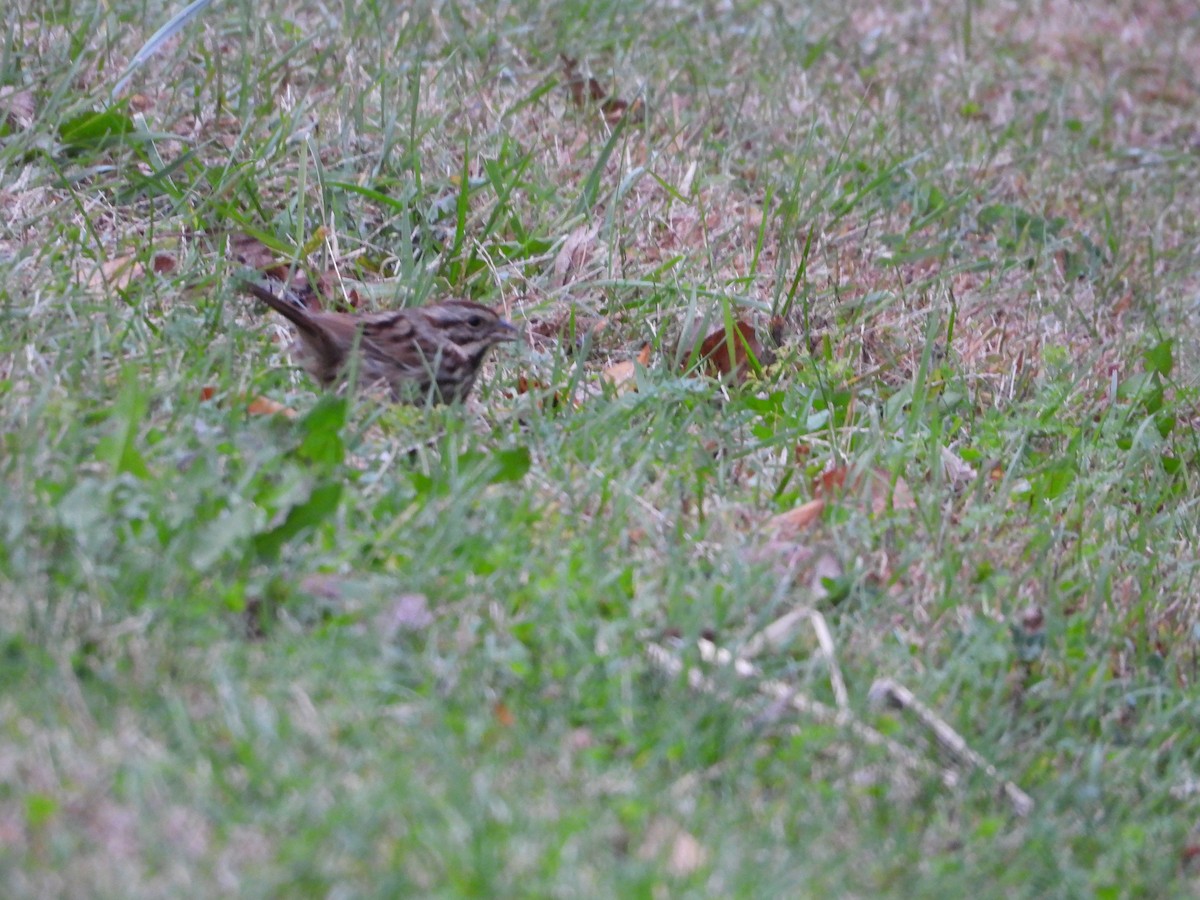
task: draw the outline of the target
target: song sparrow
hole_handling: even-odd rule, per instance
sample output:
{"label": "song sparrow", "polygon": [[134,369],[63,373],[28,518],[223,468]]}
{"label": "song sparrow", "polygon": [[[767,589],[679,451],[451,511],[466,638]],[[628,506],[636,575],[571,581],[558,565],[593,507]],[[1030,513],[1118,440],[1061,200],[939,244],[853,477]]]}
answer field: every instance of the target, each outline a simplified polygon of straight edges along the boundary
{"label": "song sparrow", "polygon": [[365,388],[383,382],[397,402],[438,404],[466,400],[489,349],[496,344],[516,339],[516,330],[491,309],[471,301],[453,300],[425,306],[383,312],[359,314],[309,310],[298,296],[284,288],[282,296],[257,283],[245,281],[243,288],[296,325],[300,339],[293,349],[304,366],[317,381],[328,388],[357,365],[358,383]]}

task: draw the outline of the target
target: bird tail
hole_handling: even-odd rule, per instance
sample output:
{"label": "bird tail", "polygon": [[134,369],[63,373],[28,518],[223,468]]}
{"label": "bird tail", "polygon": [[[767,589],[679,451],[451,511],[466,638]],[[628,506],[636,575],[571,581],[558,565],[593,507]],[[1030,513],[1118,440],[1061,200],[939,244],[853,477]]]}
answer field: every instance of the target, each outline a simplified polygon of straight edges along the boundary
{"label": "bird tail", "polygon": [[277,293],[260,283],[244,279],[242,283],[243,289],[289,320],[299,331],[303,344],[316,351],[318,358],[324,360],[337,360],[344,352],[332,338],[327,328],[317,321],[300,296],[281,282],[272,281],[268,283],[278,286],[281,293]]}
{"label": "bird tail", "polygon": [[312,328],[310,312],[301,297],[282,283],[274,281],[268,282],[273,287],[278,285],[279,293],[258,282],[244,280],[241,285],[244,290],[263,302],[292,322],[298,327],[306,331]]}

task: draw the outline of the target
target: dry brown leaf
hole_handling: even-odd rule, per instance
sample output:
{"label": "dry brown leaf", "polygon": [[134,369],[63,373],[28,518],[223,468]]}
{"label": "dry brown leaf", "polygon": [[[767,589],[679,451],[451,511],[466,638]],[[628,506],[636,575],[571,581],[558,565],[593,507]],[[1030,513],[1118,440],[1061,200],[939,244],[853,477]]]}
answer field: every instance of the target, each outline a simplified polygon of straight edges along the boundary
{"label": "dry brown leaf", "polygon": [[953,451],[946,447],[941,447],[941,460],[944,476],[951,487],[957,490],[975,481],[978,474],[976,470]]}
{"label": "dry brown leaf", "polygon": [[700,347],[699,358],[708,374],[713,377],[732,376],[743,382],[750,370],[771,365],[776,358],[773,348],[778,346],[782,338],[783,320],[775,316],[769,323],[765,341],[751,323],[745,320],[739,320],[734,323],[735,333],[731,340],[723,327],[713,332],[705,338]]}
{"label": "dry brown leaf", "polygon": [[645,117],[645,105],[641,97],[638,97],[631,103],[619,98],[611,98],[601,103],[601,111],[609,125],[615,125],[624,118],[634,124],[642,122]]}
{"label": "dry brown leaf", "polygon": [[833,469],[825,471],[815,478],[812,485],[815,497],[834,495],[841,490],[845,483],[848,473],[848,468],[844,466],[838,466]]}
{"label": "dry brown leaf", "polygon": [[246,407],[249,415],[282,415],[288,418],[293,418],[299,415],[296,411],[285,405],[265,397],[259,396],[251,400]]}
{"label": "dry brown leaf", "polygon": [[553,284],[557,287],[561,287],[574,280],[585,267],[593,252],[598,232],[596,227],[580,226],[573,230],[564,241],[553,263]]}
{"label": "dry brown leaf", "polygon": [[241,232],[236,232],[229,235],[229,256],[249,267],[266,271],[279,265],[274,253],[259,239]]}
{"label": "dry brown leaf", "polygon": [[893,487],[891,474],[881,469],[873,469],[850,480],[849,467],[840,466],[820,474],[813,482],[813,492],[817,497],[857,496],[875,516],[890,510],[914,509],[916,505],[911,491],[903,477],[897,477]]}
{"label": "dry brown leaf", "polygon": [[594,343],[608,325],[608,318],[579,314],[572,310],[568,310],[544,319],[533,319],[527,330],[531,346],[536,350],[544,349],[553,342],[568,341],[566,348],[569,352],[582,349],[587,346],[589,339]]}
{"label": "dry brown leaf", "polygon": [[814,597],[819,601],[829,596],[829,590],[825,583],[827,581],[835,581],[843,576],[844,570],[840,561],[830,553],[826,552],[818,556],[812,568],[812,576],[810,584]]}
{"label": "dry brown leaf", "polygon": [[636,123],[644,120],[645,106],[640,96],[631,103],[621,98],[609,97],[607,91],[594,77],[586,76],[579,71],[577,59],[560,54],[565,82],[573,104],[580,108],[591,105],[597,105],[602,115],[610,125],[614,125],[623,119]]}
{"label": "dry brown leaf", "polygon": [[613,386],[618,394],[636,389],[636,375],[638,366],[645,368],[649,366],[651,355],[651,344],[647,341],[642,347],[637,357],[633,360],[627,360],[615,363],[607,367],[602,373],[602,379]]}
{"label": "dry brown leaf", "polygon": [[576,107],[583,107],[588,101],[595,102],[605,99],[607,93],[595,78],[585,76],[578,71],[578,60],[560,53],[565,80],[573,102]]}
{"label": "dry brown leaf", "polygon": [[782,536],[786,535],[793,536],[797,535],[819,520],[826,506],[826,500],[819,497],[805,503],[798,507],[772,517],[767,523],[767,527]]}
{"label": "dry brown leaf", "polygon": [[115,290],[124,290],[136,279],[140,279],[144,274],[144,267],[133,254],[110,258],[102,263],[93,273],[88,282],[88,289],[99,292],[106,287]]}
{"label": "dry brown leaf", "polygon": [[[247,412],[251,415],[270,415],[281,414],[288,418],[293,418],[299,415],[296,411],[278,402],[261,396],[251,398],[247,404]],[[212,386],[203,386],[200,390],[200,398],[202,402],[207,402],[213,399],[217,392],[216,388]]]}
{"label": "dry brown leaf", "polygon": [[497,701],[493,706],[493,715],[496,723],[502,727],[507,728],[512,727],[516,722],[515,716],[503,701]]}
{"label": "dry brown leaf", "polygon": [[3,113],[4,121],[16,130],[24,131],[31,126],[36,116],[36,108],[32,91],[14,87],[10,87],[0,91],[0,109]]}
{"label": "dry brown leaf", "polygon": [[706,865],[708,854],[695,837],[672,821],[664,818],[659,818],[651,822],[638,853],[639,858],[649,861],[666,856],[666,868],[668,873],[676,877],[685,877]]}
{"label": "dry brown leaf", "polygon": [[428,607],[427,599],[424,594],[412,593],[399,595],[376,617],[375,623],[378,630],[386,640],[391,640],[403,631],[421,631],[432,625],[435,619]]}
{"label": "dry brown leaf", "polygon": [[877,469],[871,471],[868,489],[872,514],[879,516],[890,509],[894,511],[916,509],[916,502],[905,480],[898,476],[893,486],[891,473]]}
{"label": "dry brown leaf", "polygon": [[[533,393],[533,399],[539,409],[557,410],[563,406],[563,398],[559,391],[552,391],[546,383],[536,380],[532,380],[523,374],[518,377],[515,391],[502,390],[500,395],[508,399]],[[574,405],[578,407],[577,401]]]}
{"label": "dry brown leaf", "polygon": [[156,274],[171,274],[177,269],[178,264],[173,254],[161,253],[155,253],[152,259],[152,271]]}
{"label": "dry brown leaf", "polygon": [[331,603],[338,603],[344,599],[346,580],[342,577],[334,574],[324,573],[315,573],[304,577],[300,584],[301,591],[311,597]]}
{"label": "dry brown leaf", "polygon": [[[92,271],[87,283],[87,288],[92,291],[101,294],[108,290],[122,291],[147,274],[147,266],[137,258],[137,254],[127,254],[108,259]],[[167,252],[158,251],[153,253],[150,260],[149,269],[156,274],[169,274],[175,271],[177,265],[174,255]]]}

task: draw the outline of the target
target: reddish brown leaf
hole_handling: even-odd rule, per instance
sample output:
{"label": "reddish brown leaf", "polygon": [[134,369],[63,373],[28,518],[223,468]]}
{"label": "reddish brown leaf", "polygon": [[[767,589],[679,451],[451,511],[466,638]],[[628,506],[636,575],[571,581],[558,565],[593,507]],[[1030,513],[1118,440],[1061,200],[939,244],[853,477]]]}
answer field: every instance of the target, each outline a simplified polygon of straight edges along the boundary
{"label": "reddish brown leaf", "polygon": [[605,95],[605,91],[594,78],[586,77],[578,71],[578,61],[563,54],[559,54],[563,67],[564,77],[574,105],[582,108],[588,100],[595,101],[602,99]]}
{"label": "reddish brown leaf", "polygon": [[604,101],[601,105],[601,111],[609,125],[615,125],[624,118],[635,124],[643,121],[645,109],[643,100],[639,96],[631,103],[619,98],[612,98]]}
{"label": "reddish brown leaf", "polygon": [[273,251],[257,238],[241,232],[236,232],[229,235],[229,257],[246,266],[261,271],[271,277],[283,281],[288,278],[288,267],[278,262]]}
{"label": "reddish brown leaf", "polygon": [[[276,401],[259,396],[249,400],[246,405],[247,413],[251,415],[271,415],[280,414],[291,419],[299,414],[296,411]],[[203,386],[200,390],[200,398],[202,402],[208,402],[216,396],[217,390],[214,386]]]}
{"label": "reddish brown leaf", "polygon": [[1045,620],[1044,612],[1041,607],[1035,604],[1031,604],[1022,611],[1020,620],[1021,626],[1027,634],[1033,634],[1042,630]]}
{"label": "reddish brown leaf", "polygon": [[527,393],[531,390],[536,390],[545,389],[546,385],[542,382],[538,381],[530,381],[525,375],[519,375],[517,382],[516,395],[522,395]]}
{"label": "reddish brown leaf", "polygon": [[643,368],[648,367],[651,359],[651,343],[645,342],[635,360],[627,360],[615,363],[607,367],[602,373],[602,378],[614,387],[618,394],[631,390],[636,390],[636,372],[639,365]]}
{"label": "reddish brown leaf", "polygon": [[565,82],[573,103],[576,107],[583,108],[587,106],[597,107],[609,124],[614,125],[624,118],[632,122],[641,122],[644,118],[645,109],[643,100],[639,97],[631,103],[623,99],[609,96],[608,91],[593,77],[585,75],[579,71],[577,59],[560,54]]}
{"label": "reddish brown leaf", "polygon": [[515,717],[509,708],[501,701],[497,701],[493,707],[493,715],[497,724],[505,728],[512,727],[516,722]]}
{"label": "reddish brown leaf", "polygon": [[819,520],[826,506],[826,499],[818,498],[809,501],[796,508],[772,517],[767,524],[767,528],[793,537]]}
{"label": "reddish brown leaf", "polygon": [[735,335],[730,339],[725,328],[721,328],[706,337],[700,347],[700,359],[711,377],[731,376],[742,382],[751,369],[769,365],[775,361],[775,354],[763,344],[753,325],[743,319],[734,323]]}
{"label": "reddish brown leaf", "polygon": [[247,412],[251,415],[274,415],[279,414],[291,419],[298,415],[296,411],[274,400],[259,396],[251,400],[247,406]]}
{"label": "reddish brown leaf", "polygon": [[845,484],[849,469],[845,466],[838,466],[821,474],[814,479],[812,484],[814,495],[819,496],[829,496],[838,492]]}
{"label": "reddish brown leaf", "polygon": [[889,510],[913,509],[917,505],[904,478],[898,477],[893,487],[891,474],[881,469],[875,469],[859,475],[853,480],[849,479],[850,469],[844,466],[839,466],[818,476],[813,482],[813,493],[819,497],[830,497],[853,494],[873,515],[880,515]]}

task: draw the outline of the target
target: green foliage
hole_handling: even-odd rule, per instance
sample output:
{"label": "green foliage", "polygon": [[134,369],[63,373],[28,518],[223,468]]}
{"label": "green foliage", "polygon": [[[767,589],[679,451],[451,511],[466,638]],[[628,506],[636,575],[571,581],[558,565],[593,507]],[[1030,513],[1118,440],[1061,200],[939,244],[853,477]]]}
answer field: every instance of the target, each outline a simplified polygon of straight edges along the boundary
{"label": "green foliage", "polygon": [[[108,4],[17,5],[0,63],[0,480],[0,729],[8,778],[0,787],[0,879],[6,895],[757,896],[1160,896],[1192,893],[1196,738],[1197,346],[1193,324],[1196,182],[1175,145],[1191,100],[1162,96],[1200,43],[1194,22],[1143,16],[1153,64],[1110,40],[1097,70],[1095,29],[1046,53],[999,27],[988,4],[936,8],[910,27],[898,5],[866,29],[839,5],[708,4],[701,14],[661,3],[347,4],[332,19],[309,10],[217,3],[136,70],[118,106],[109,91],[146,36],[142,5]],[[495,356],[471,405],[422,409],[321,392],[285,364],[274,328],[233,294],[240,232],[312,275],[364,282],[335,300],[380,309],[457,293],[503,307],[530,339]],[[883,676],[900,681],[1037,804],[1021,819],[982,770],[958,770],[911,715],[870,705],[870,686]],[[744,380],[703,378],[684,333],[782,316],[785,343]],[[793,612],[801,624],[753,659],[763,676],[839,712],[820,719],[758,694],[757,681],[700,659],[700,637],[734,652]],[[567,85],[558,53],[571,54],[608,97],[641,102],[640,118],[615,119]],[[602,372],[646,343],[653,353],[626,391],[604,384]],[[648,662],[652,642],[709,677],[705,692]],[[908,748],[917,764],[844,724],[851,719]],[[789,533],[777,517],[817,501],[812,522]],[[260,396],[296,411],[295,416],[252,413]],[[947,47],[970,64],[946,68]]]}

